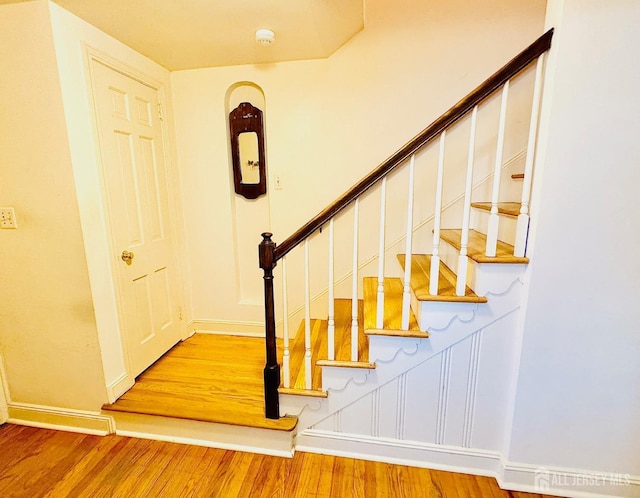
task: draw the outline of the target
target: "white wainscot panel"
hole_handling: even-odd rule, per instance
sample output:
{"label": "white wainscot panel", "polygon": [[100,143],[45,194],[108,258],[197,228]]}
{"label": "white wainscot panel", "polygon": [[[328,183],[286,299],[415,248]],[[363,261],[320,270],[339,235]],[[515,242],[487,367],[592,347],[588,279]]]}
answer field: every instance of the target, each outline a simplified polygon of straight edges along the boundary
{"label": "white wainscot panel", "polygon": [[435,439],[438,416],[438,398],[441,386],[439,381],[443,355],[439,354],[407,372],[407,388],[404,439],[424,442],[435,443]]}
{"label": "white wainscot panel", "polygon": [[516,363],[518,342],[516,331],[518,314],[514,313],[491,325],[483,330],[475,396],[476,400],[470,442],[470,447],[504,451],[505,433],[505,428],[508,421],[508,412],[513,401],[514,382],[516,373]]}
{"label": "white wainscot panel", "polygon": [[[471,359],[472,339],[482,332],[476,332],[466,339],[458,343],[450,348],[449,371],[446,378],[442,380],[441,390],[448,391],[447,402],[442,408],[443,412],[444,424],[442,428],[443,440],[437,441],[451,446],[463,446],[465,423],[468,405],[467,398],[469,383],[473,381],[473,373],[471,369]],[[448,385],[443,384],[448,380]]]}
{"label": "white wainscot panel", "polygon": [[335,422],[334,431],[362,435],[372,435],[371,431],[377,414],[372,409],[372,401],[374,392],[361,398],[349,406],[337,412],[338,418]]}

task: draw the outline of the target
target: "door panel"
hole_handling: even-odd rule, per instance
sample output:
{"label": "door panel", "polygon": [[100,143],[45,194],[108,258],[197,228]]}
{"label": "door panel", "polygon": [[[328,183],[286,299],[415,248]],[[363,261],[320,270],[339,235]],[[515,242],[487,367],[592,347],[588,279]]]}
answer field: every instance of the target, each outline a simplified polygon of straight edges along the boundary
{"label": "door panel", "polygon": [[[169,204],[163,145],[162,125],[159,116],[159,100],[158,91],[93,59],[92,69],[97,120],[113,251],[113,262],[117,273],[121,320],[132,375],[136,376],[149,366],[181,338],[182,328],[179,318],[175,259],[169,223]],[[122,258],[123,250],[133,254],[127,263]]]}

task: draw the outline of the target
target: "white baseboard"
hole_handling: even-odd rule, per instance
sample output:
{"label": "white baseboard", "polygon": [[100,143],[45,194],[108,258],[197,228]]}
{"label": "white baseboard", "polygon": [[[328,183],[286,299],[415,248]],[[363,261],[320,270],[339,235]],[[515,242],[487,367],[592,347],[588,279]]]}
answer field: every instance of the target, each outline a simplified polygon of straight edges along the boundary
{"label": "white baseboard", "polygon": [[220,334],[253,337],[265,337],[265,330],[263,322],[250,322],[223,320],[192,320],[187,326],[188,331],[191,333]]}
{"label": "white baseboard", "polygon": [[498,478],[500,486],[507,489],[526,492],[549,494],[558,496],[591,498],[602,497],[640,497],[640,477],[627,474],[597,472],[580,469],[556,468],[549,466],[538,466],[509,462],[504,465],[502,476]]}
{"label": "white baseboard", "polygon": [[298,434],[296,442],[296,451],[317,453],[359,459],[447,471],[496,477],[502,466],[500,454],[496,452],[433,444],[414,441],[405,441],[393,439],[332,432],[310,429]]}
{"label": "white baseboard", "polygon": [[316,430],[306,430],[297,436],[296,451],[316,453],[462,473],[494,477],[502,489],[573,497],[640,497],[640,477],[636,476],[594,472],[573,469],[544,467],[506,462],[500,452],[434,444]]}
{"label": "white baseboard", "polygon": [[97,435],[106,435],[114,432],[113,418],[95,412],[21,403],[9,403],[8,407],[9,423],[34,427]]}
{"label": "white baseboard", "polygon": [[124,373],[117,379],[108,385],[107,386],[107,393],[109,402],[112,403],[114,402],[128,390],[134,385],[135,381],[129,377],[128,373]]}

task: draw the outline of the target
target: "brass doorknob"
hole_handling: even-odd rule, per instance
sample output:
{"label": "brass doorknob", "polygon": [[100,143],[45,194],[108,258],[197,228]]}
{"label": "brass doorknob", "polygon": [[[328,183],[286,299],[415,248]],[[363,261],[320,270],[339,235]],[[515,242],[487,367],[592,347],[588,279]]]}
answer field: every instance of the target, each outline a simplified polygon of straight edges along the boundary
{"label": "brass doorknob", "polygon": [[131,265],[134,257],[134,253],[130,251],[124,250],[121,255],[121,259],[128,265]]}

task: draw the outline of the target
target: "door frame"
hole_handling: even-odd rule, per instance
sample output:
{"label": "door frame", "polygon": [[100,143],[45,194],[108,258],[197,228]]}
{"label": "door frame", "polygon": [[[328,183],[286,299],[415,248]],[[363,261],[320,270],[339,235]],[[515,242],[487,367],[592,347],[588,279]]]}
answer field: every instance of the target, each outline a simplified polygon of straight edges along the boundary
{"label": "door frame", "polygon": [[4,360],[0,352],[0,425],[4,424],[9,418],[8,412],[9,394],[4,365]]}
{"label": "door frame", "polygon": [[165,85],[159,80],[88,45],[84,45],[84,65],[94,148],[94,153],[99,181],[100,199],[105,230],[106,253],[107,257],[105,262],[115,300],[117,317],[112,317],[112,321],[117,327],[117,337],[110,336],[109,344],[104,345],[101,337],[101,347],[103,364],[118,365],[124,364],[124,369],[116,379],[106,378],[107,400],[112,403],[132,386],[135,381],[132,372],[125,334],[121,283],[111,257],[117,250],[112,235],[113,220],[110,219],[104,167],[100,141],[95,89],[95,77],[92,64],[102,64],[157,91],[162,113],[161,125],[164,161],[170,211],[168,215],[177,286],[175,290],[177,303],[180,309],[179,319],[182,323],[181,340],[188,338],[185,316],[185,304],[183,256],[184,250],[181,243],[180,215],[182,211],[179,199],[179,184],[172,138],[172,130],[169,125],[171,116],[168,106]]}

